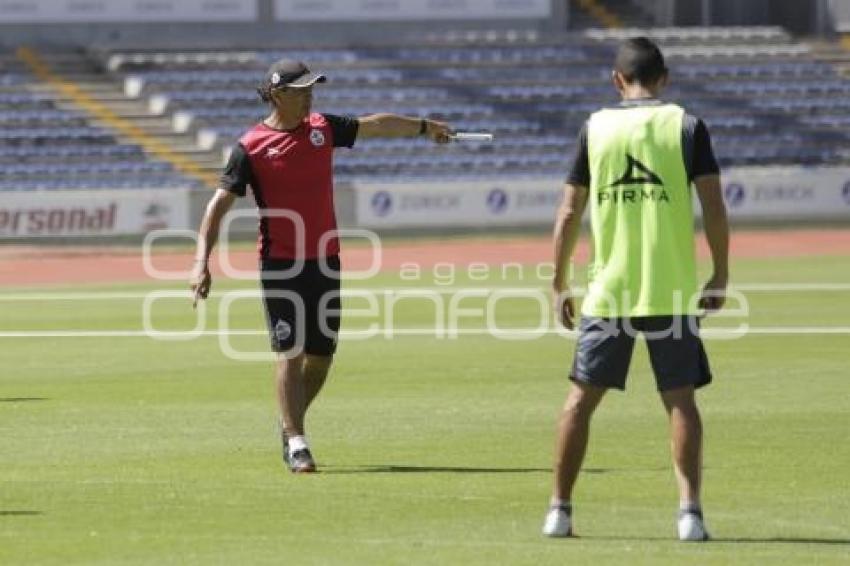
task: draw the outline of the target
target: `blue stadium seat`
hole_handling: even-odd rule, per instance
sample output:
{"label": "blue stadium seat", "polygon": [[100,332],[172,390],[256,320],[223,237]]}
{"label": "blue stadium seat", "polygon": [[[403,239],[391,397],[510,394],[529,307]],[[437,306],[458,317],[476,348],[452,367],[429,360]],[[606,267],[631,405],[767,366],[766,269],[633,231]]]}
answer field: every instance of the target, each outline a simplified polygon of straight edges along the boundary
{"label": "blue stadium seat", "polygon": [[[138,73],[152,91],[169,97],[172,109],[184,110],[195,117],[194,127],[216,134],[223,145],[229,145],[264,113],[252,89],[267,63],[284,56],[303,59],[319,70],[326,65],[331,82],[316,91],[316,110],[356,115],[380,111],[445,117],[458,129],[488,129],[498,133],[495,143],[453,148],[454,160],[437,154],[425,143],[387,141],[358,143],[360,161],[343,151],[339,159],[342,168],[377,175],[391,171],[399,176],[406,167],[438,176],[440,167],[501,168],[507,170],[557,167],[574,145],[573,137],[591,111],[618,102],[608,80],[614,43],[601,37],[554,36],[544,41],[537,35],[507,41],[508,32],[433,32],[424,43],[395,47],[271,50],[231,53],[225,52],[134,54],[140,63],[146,61],[150,70]],[[747,152],[729,152],[744,159],[771,161],[792,159],[769,143],[781,124],[784,132],[790,123],[793,135],[783,137],[786,144],[811,146],[821,133],[795,129],[808,127],[836,133],[841,122],[833,120],[802,122],[805,115],[840,115],[845,103],[835,101],[850,92],[847,80],[839,76],[831,65],[811,59],[806,46],[794,42],[778,28],[651,29],[673,43],[670,60],[674,78],[666,99],[681,102],[692,112],[704,118],[718,140],[727,140],[731,147],[760,146]],[[832,158],[828,152],[808,150],[805,159]]]}

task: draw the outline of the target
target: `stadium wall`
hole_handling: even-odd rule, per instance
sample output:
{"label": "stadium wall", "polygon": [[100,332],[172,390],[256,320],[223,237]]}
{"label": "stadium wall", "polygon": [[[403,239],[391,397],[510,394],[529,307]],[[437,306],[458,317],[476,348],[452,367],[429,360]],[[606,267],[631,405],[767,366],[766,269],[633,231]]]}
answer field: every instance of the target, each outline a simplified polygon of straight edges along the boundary
{"label": "stadium wall", "polygon": [[462,28],[566,30],[568,15],[567,3],[556,0],[467,0],[463,3],[422,0],[397,0],[378,2],[371,0],[197,0],[158,0],[154,2],[139,2],[134,0],[32,0],[27,2],[0,2],[0,41],[6,44],[36,43],[42,45],[85,45],[118,43],[159,48],[174,46],[223,47],[241,45],[280,44],[284,42],[308,44],[376,41],[375,26],[355,25],[359,22],[368,21],[381,24],[380,39],[384,41],[409,33]]}
{"label": "stadium wall", "polygon": [[136,236],[160,229],[187,229],[194,216],[191,203],[191,190],[187,188],[149,190],[103,189],[96,190],[4,192],[0,194],[0,239],[8,240],[50,238]]}
{"label": "stadium wall", "polygon": [[[510,178],[483,181],[450,183],[441,182],[405,183],[363,183],[352,186],[355,226],[374,229],[433,228],[550,226],[561,199],[563,179],[554,178]],[[726,170],[723,175],[724,193],[731,220],[736,223],[767,223],[829,221],[850,221],[850,167],[740,167]],[[698,216],[702,213],[695,201],[695,211]]]}
{"label": "stadium wall", "polygon": [[[339,183],[335,195],[339,223],[342,228],[364,228],[392,232],[534,227],[550,228],[562,194],[562,179],[550,177],[508,177],[455,183],[440,181]],[[51,238],[138,236],[157,229],[196,230],[211,193],[208,189],[173,188],[153,190],[128,190],[5,192],[0,203],[0,240]],[[850,167],[744,167],[725,170],[723,177],[723,189],[731,220],[737,224],[783,224],[789,222],[850,222]],[[255,214],[247,213],[231,225],[235,233],[254,234],[256,230]],[[253,198],[238,200],[236,210],[253,211]],[[699,207],[695,201],[695,212],[699,215]]]}
{"label": "stadium wall", "polygon": [[[337,184],[335,196],[340,227],[394,232],[518,228],[550,228],[562,196],[563,179],[551,177],[509,177],[501,179],[456,182],[434,181],[412,182],[365,182]],[[731,221],[738,225],[850,221],[850,167],[771,167],[732,167],[723,173],[723,190]],[[193,197],[191,226],[197,226],[209,196],[209,191],[196,191]],[[256,220],[243,218],[233,224],[234,231],[252,233],[256,230]],[[240,200],[240,208],[250,209],[253,201],[249,198]],[[702,214],[694,198],[697,218]]]}
{"label": "stadium wall", "polygon": [[632,0],[647,13],[652,15],[657,26],[704,26],[717,25],[728,26],[751,25],[780,25],[796,33],[806,34],[827,32],[833,29],[850,26],[850,4],[845,0],[749,0],[745,2],[740,0]]}
{"label": "stadium wall", "polygon": [[850,33],[850,3],[846,0],[829,0],[828,18],[834,21],[836,30],[843,33]]}

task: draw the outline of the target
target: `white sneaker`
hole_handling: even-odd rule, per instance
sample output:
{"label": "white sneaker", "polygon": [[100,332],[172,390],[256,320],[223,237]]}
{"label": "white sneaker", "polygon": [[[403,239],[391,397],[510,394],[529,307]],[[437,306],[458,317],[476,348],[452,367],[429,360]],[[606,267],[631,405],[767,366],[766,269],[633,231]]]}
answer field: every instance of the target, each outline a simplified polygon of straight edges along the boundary
{"label": "white sneaker", "polygon": [[571,512],[569,508],[562,506],[554,506],[549,509],[545,519],[542,531],[543,535],[550,537],[568,537],[572,535],[572,529]]}
{"label": "white sneaker", "polygon": [[704,521],[701,512],[686,512],[684,511],[679,513],[678,526],[678,535],[680,541],[695,542],[700,542],[709,540],[710,536],[705,527]]}

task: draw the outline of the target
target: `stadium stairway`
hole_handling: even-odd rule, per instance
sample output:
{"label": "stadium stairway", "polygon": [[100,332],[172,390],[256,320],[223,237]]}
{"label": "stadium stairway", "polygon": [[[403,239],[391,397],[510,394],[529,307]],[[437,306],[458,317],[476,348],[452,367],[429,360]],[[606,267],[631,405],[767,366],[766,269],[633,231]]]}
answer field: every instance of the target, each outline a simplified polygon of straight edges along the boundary
{"label": "stadium stairway", "polygon": [[170,117],[152,114],[144,101],[129,99],[124,95],[124,85],[106,73],[83,51],[39,52],[29,48],[20,48],[16,55],[40,81],[31,87],[34,92],[51,91],[54,95],[58,93],[58,108],[71,109],[83,112],[90,116],[90,124],[112,130],[120,142],[140,145],[151,156],[171,164],[176,171],[207,186],[215,186],[221,166],[221,154],[199,149],[194,136],[176,133],[172,127]]}
{"label": "stadium stairway", "polygon": [[650,27],[654,24],[652,18],[641,8],[629,0],[570,0],[570,17],[569,28],[576,30],[603,27],[611,28],[630,27]]}

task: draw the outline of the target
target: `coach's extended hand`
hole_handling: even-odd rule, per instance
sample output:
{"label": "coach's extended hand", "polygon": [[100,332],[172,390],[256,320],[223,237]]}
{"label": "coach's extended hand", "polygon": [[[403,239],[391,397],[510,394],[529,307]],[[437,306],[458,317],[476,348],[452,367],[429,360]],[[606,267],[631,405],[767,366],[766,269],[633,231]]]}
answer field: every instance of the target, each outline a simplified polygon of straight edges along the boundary
{"label": "coach's extended hand", "polygon": [[426,120],[426,125],[427,134],[436,144],[448,144],[451,140],[452,130],[447,123],[431,120]]}

